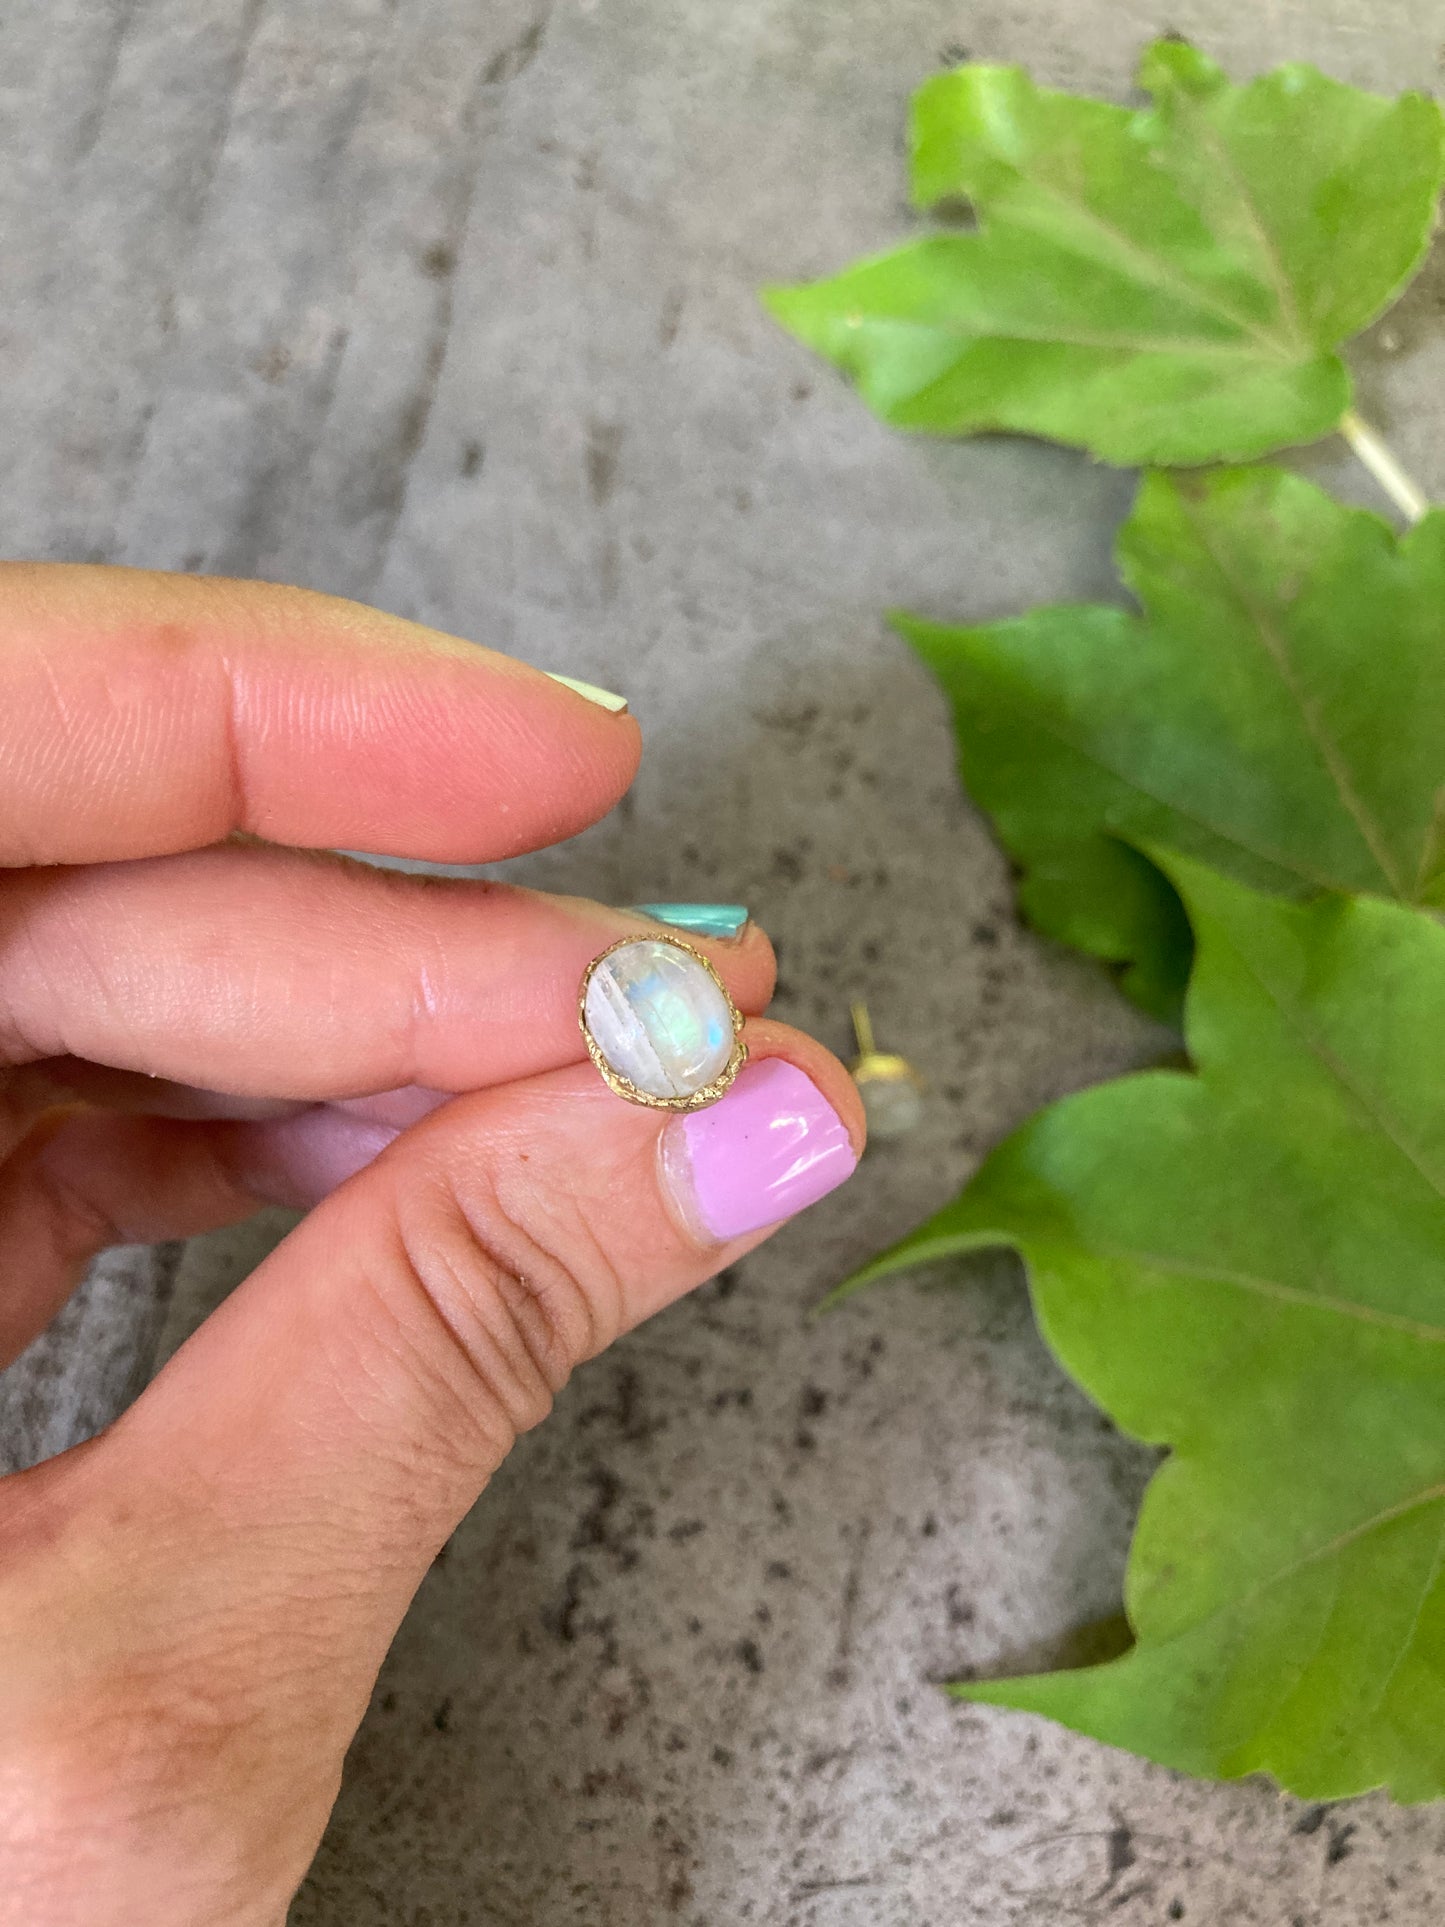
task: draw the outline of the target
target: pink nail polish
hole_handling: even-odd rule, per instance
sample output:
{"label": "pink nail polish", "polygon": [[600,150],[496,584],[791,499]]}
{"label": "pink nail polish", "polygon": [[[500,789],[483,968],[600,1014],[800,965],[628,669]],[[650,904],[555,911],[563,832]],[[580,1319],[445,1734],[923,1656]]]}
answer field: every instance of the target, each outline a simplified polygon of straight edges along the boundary
{"label": "pink nail polish", "polygon": [[662,1158],[665,1177],[677,1206],[693,1231],[713,1242],[724,1242],[791,1217],[841,1184],[855,1168],[857,1158],[842,1120],[801,1070],[779,1058],[748,1064],[725,1097],[705,1110],[677,1117],[662,1135]]}

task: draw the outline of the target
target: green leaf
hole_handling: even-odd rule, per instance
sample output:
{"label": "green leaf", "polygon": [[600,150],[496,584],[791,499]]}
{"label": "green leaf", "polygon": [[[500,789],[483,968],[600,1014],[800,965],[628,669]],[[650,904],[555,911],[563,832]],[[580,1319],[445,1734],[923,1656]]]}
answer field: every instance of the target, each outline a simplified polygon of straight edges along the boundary
{"label": "green leaf", "polygon": [[1139,76],[1156,105],[1136,111],[1037,87],[1020,68],[977,63],[930,79],[913,99],[913,194],[922,207],[966,199],[978,216],[978,231],[934,234],[816,284],[768,290],[771,312],[798,337],[853,376],[871,407],[895,426],[953,434],[1004,428],[1083,446],[1111,463],[1180,465],[1245,458],[1329,432],[1350,403],[1350,378],[1334,349],[1388,306],[1424,258],[1445,163],[1440,110],[1422,94],[1385,101],[1294,64],[1237,87],[1191,46],[1164,39],[1145,52]]}
{"label": "green leaf", "polygon": [[1326,897],[1304,906],[1261,896],[1197,866],[1173,862],[1200,943],[1186,1026],[1197,1073],[1149,1072],[1075,1096],[1039,1116],[993,1154],[961,1198],[863,1273],[858,1282],[966,1248],[1009,1243],[1025,1257],[1042,1332],[1064,1366],[1129,1434],[1173,1449],[1146,1496],[1131,1554],[1125,1602],[1137,1645],[1109,1665],[956,1687],[961,1696],[1042,1712],[1078,1730],[1188,1772],[1227,1778],[1263,1769],[1301,1796],[1325,1800],[1384,1785],[1403,1801],[1445,1794],[1445,929],[1432,917],[1375,900]]}
{"label": "green leaf", "polygon": [[1146,615],[1100,606],[1056,607],[970,630],[902,617],[897,625],[940,679],[953,703],[963,777],[1022,870],[1021,907],[1042,932],[1124,966],[1124,987],[1157,1015],[1177,1014],[1191,954],[1188,932],[1171,885],[1119,838],[1177,849],[1258,888],[1299,896],[1330,887],[1445,908],[1445,511],[1435,511],[1399,538],[1375,515],[1344,507],[1300,477],[1265,468],[1190,476],[1147,475],[1118,541],[1118,566]]}

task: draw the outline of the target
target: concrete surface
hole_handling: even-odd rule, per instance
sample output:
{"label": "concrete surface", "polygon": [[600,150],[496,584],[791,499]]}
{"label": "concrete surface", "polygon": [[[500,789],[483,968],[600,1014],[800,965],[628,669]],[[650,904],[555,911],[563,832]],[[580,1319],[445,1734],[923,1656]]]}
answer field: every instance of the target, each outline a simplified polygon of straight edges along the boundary
{"label": "concrete surface", "polygon": [[[848,997],[868,994],[882,1043],[922,1060],[935,1080],[927,1124],[758,1255],[579,1375],[550,1423],[523,1444],[425,1584],[384,1674],[296,1927],[722,1927],[1007,1927],[1033,1921],[1435,1927],[1445,1906],[1440,1812],[1303,1808],[1260,1785],[1198,1786],[1019,1716],[948,1706],[932,1681],[1050,1651],[1071,1626],[1111,1608],[1145,1460],[1092,1412],[1042,1351],[1011,1263],[973,1263],[941,1291],[902,1285],[815,1324],[808,1308],[850,1266],[953,1192],[987,1145],[1046,1098],[1142,1059],[1157,1041],[1093,972],[1016,929],[1005,868],[955,787],[941,702],[877,617],[891,603],[979,618],[1047,598],[1109,593],[1107,542],[1129,479],[1022,442],[940,447],[891,435],[759,314],[756,284],[830,269],[906,226],[900,140],[907,91],[943,58],[1022,58],[1048,79],[1122,93],[1138,45],[1162,27],[1187,29],[1240,69],[1295,55],[1379,88],[1435,84],[1445,9],[1415,0],[1182,0],[1164,16],[1134,0],[556,0],[33,0],[0,20],[5,268],[0,540],[6,551],[277,576],[363,597],[629,692],[650,736],[645,774],[612,823],[521,869],[528,880],[615,898],[745,897],[780,939],[780,1012],[844,1047]],[[93,1427],[147,1362],[158,1297],[125,1265],[129,1290],[98,1294],[68,1375],[22,1363],[5,1393],[16,1458]],[[1441,272],[1359,354],[1367,403],[1422,480],[1443,487]],[[172,1345],[283,1226],[273,1220],[189,1250],[164,1341]],[[1370,488],[1327,449],[1307,461],[1368,500]]]}
{"label": "concrete surface", "polygon": [[146,1385],[166,1325],[183,1247],[171,1244],[154,1247],[119,1247],[104,1253],[47,1331],[9,1371],[0,1371],[0,1475],[33,1464],[102,1429]]}

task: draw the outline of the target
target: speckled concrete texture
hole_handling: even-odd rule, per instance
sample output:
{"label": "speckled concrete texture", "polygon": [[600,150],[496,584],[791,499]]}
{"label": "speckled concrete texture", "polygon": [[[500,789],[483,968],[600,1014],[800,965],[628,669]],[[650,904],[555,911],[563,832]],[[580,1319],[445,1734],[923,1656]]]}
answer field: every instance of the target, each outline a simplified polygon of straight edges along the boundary
{"label": "speckled concrete texture", "polygon": [[0,1474],[20,1470],[100,1431],[146,1384],[166,1323],[183,1247],[172,1244],[155,1247],[118,1247],[104,1253],[50,1327],[12,1368],[0,1373]]}
{"label": "speckled concrete texture", "polygon": [[[757,284],[825,271],[905,229],[902,125],[908,90],[944,59],[1020,58],[1049,80],[1123,94],[1139,44],[1164,26],[1189,30],[1241,71],[1294,55],[1379,88],[1436,84],[1445,12],[1436,4],[1187,0],[1167,13],[1101,0],[731,0],[240,0],[62,0],[0,21],[0,78],[12,127],[0,189],[7,264],[0,537],[8,551],[261,574],[361,596],[628,693],[649,737],[643,777],[610,823],[515,873],[612,899],[745,898],[780,943],[779,1012],[845,1049],[848,998],[868,995],[882,1045],[914,1056],[933,1083],[925,1125],[754,1257],[578,1375],[549,1423],[523,1443],[425,1583],[383,1676],[295,1927],[1016,1927],[1036,1923],[1435,1927],[1445,1911],[1445,1826],[1436,1810],[1308,1809],[1260,1785],[1198,1786],[1020,1716],[951,1706],[935,1683],[965,1668],[1047,1660],[1072,1628],[1112,1608],[1146,1460],[1069,1388],[1034,1334],[1017,1269],[1000,1258],[811,1317],[828,1285],[955,1190],[988,1145],[1046,1098],[1141,1061],[1162,1042],[1091,969],[1034,941],[1012,921],[1007,870],[958,790],[939,696],[878,618],[892,604],[973,618],[1113,590],[1107,549],[1130,479],[1021,441],[945,446],[892,435],[759,313]],[[1445,270],[1437,266],[1359,355],[1367,408],[1440,489]],[[164,1343],[171,1346],[285,1226],[275,1218],[188,1251]],[[1308,466],[1366,500],[1370,487],[1327,448]]]}

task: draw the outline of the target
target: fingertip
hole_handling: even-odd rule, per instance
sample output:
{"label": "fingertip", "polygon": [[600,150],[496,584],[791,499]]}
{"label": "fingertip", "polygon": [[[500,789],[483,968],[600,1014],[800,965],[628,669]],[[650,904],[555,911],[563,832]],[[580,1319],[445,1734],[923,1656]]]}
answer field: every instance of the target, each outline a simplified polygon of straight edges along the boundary
{"label": "fingertip", "polygon": [[861,1157],[867,1142],[867,1122],[859,1090],[845,1064],[826,1046],[807,1033],[775,1020],[759,1017],[748,1022],[744,1034],[751,1061],[758,1062],[776,1058],[790,1062],[810,1080],[843,1123],[857,1157]]}
{"label": "fingertip", "polygon": [[843,1066],[815,1041],[782,1025],[756,1024],[748,1027],[749,1059],[726,1094],[707,1108],[679,1115],[666,1126],[658,1146],[664,1194],[676,1219],[701,1248],[728,1247],[781,1224],[817,1203],[851,1177],[861,1155],[863,1136],[861,1107]]}
{"label": "fingertip", "polygon": [[771,1002],[776,990],[777,976],[777,958],[771,938],[763,927],[750,919],[738,936],[728,944],[718,944],[711,954],[721,969],[729,949],[748,974],[749,999],[745,1002],[739,998],[740,1005],[750,1017],[760,1016]]}
{"label": "fingertip", "polygon": [[[606,816],[621,800],[635,780],[644,753],[640,723],[621,697],[599,700],[610,692],[585,693],[591,686],[506,657],[477,644],[473,655],[493,665],[493,675],[504,675],[513,694],[515,735],[506,752],[529,771],[546,768],[546,787],[556,816],[547,829],[551,841],[561,841]],[[538,845],[538,838],[531,832],[512,854]],[[538,800],[535,779],[531,784],[532,808]]]}

